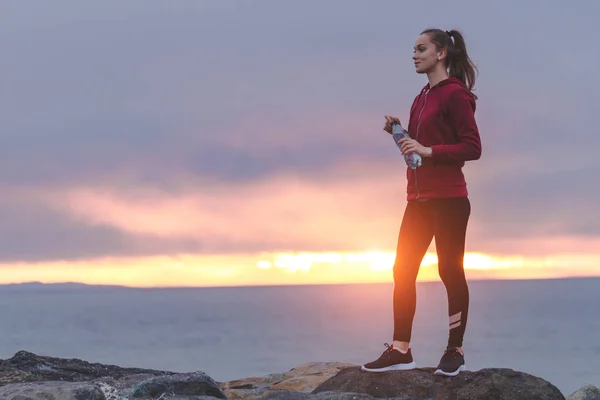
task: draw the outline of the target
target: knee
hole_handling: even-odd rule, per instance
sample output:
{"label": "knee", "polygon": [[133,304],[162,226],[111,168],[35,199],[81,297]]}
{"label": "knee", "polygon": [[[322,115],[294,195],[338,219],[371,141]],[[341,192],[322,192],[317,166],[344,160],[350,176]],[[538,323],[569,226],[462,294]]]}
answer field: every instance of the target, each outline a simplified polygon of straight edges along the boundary
{"label": "knee", "polygon": [[455,285],[466,284],[466,279],[464,271],[462,265],[456,264],[450,265],[439,263],[438,269],[439,275],[442,281],[446,285]]}
{"label": "knee", "polygon": [[393,271],[394,281],[396,284],[401,283],[408,284],[415,283],[417,276],[419,267],[417,264],[416,268],[413,264],[405,262],[395,262],[393,267]]}

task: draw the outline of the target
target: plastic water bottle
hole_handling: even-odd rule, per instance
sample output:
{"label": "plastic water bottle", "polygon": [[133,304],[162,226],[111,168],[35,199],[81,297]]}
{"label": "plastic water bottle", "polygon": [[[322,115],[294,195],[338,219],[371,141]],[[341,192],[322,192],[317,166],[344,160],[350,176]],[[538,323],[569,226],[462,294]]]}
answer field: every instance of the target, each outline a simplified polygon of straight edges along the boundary
{"label": "plastic water bottle", "polygon": [[[392,124],[392,136],[399,149],[401,146],[400,139],[405,138],[410,138],[410,136],[406,130],[402,127],[400,123],[393,121]],[[417,153],[413,152],[404,155],[405,162],[409,168],[414,169],[422,165],[422,157]]]}

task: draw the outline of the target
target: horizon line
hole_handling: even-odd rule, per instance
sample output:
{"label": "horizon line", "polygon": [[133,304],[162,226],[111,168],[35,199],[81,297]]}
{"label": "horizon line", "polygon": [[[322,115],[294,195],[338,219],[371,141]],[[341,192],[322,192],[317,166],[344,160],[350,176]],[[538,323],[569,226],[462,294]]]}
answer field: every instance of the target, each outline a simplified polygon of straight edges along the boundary
{"label": "horizon line", "polygon": [[[148,289],[216,289],[239,288],[265,288],[288,287],[329,286],[349,286],[372,285],[393,285],[393,281],[360,282],[338,282],[294,283],[253,284],[211,285],[161,285],[135,286],[115,284],[91,284],[83,282],[74,281],[52,282],[30,281],[6,283],[0,283],[0,287],[30,286],[34,285],[39,286],[63,286],[67,285],[74,286],[96,288]],[[588,280],[586,279],[600,280],[600,276],[594,275],[576,275],[572,276],[557,276],[526,278],[473,278],[467,279],[467,282],[499,282],[534,281],[577,280]],[[433,279],[431,280],[418,280],[416,284],[444,284],[440,279]]]}

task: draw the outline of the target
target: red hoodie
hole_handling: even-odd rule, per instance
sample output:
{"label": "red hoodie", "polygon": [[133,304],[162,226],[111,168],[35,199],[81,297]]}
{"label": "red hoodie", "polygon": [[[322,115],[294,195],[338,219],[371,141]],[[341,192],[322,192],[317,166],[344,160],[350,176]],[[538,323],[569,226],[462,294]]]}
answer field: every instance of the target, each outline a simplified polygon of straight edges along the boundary
{"label": "red hoodie", "polygon": [[458,78],[447,78],[430,89],[428,83],[415,99],[411,108],[408,129],[410,136],[424,146],[432,148],[432,157],[423,157],[422,165],[414,170],[407,167],[407,200],[448,197],[460,197],[468,195],[465,178],[462,169],[466,161],[479,159],[481,155],[481,145],[479,132],[475,119],[475,97]]}

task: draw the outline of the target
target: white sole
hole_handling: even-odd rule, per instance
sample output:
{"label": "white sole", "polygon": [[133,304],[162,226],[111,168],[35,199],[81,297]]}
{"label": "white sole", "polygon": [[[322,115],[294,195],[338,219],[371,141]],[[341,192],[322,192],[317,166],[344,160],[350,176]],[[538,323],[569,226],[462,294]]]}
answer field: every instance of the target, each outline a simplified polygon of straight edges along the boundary
{"label": "white sole", "polygon": [[377,372],[398,371],[411,370],[416,368],[416,363],[413,361],[412,363],[404,364],[398,364],[387,367],[377,369],[373,369],[367,368],[363,365],[362,367],[361,365],[361,370],[367,372]]}
{"label": "white sole", "polygon": [[437,369],[434,373],[435,375],[452,376],[457,376],[461,371],[465,371],[466,370],[466,366],[463,364],[455,371],[450,372],[446,372],[440,369]]}

